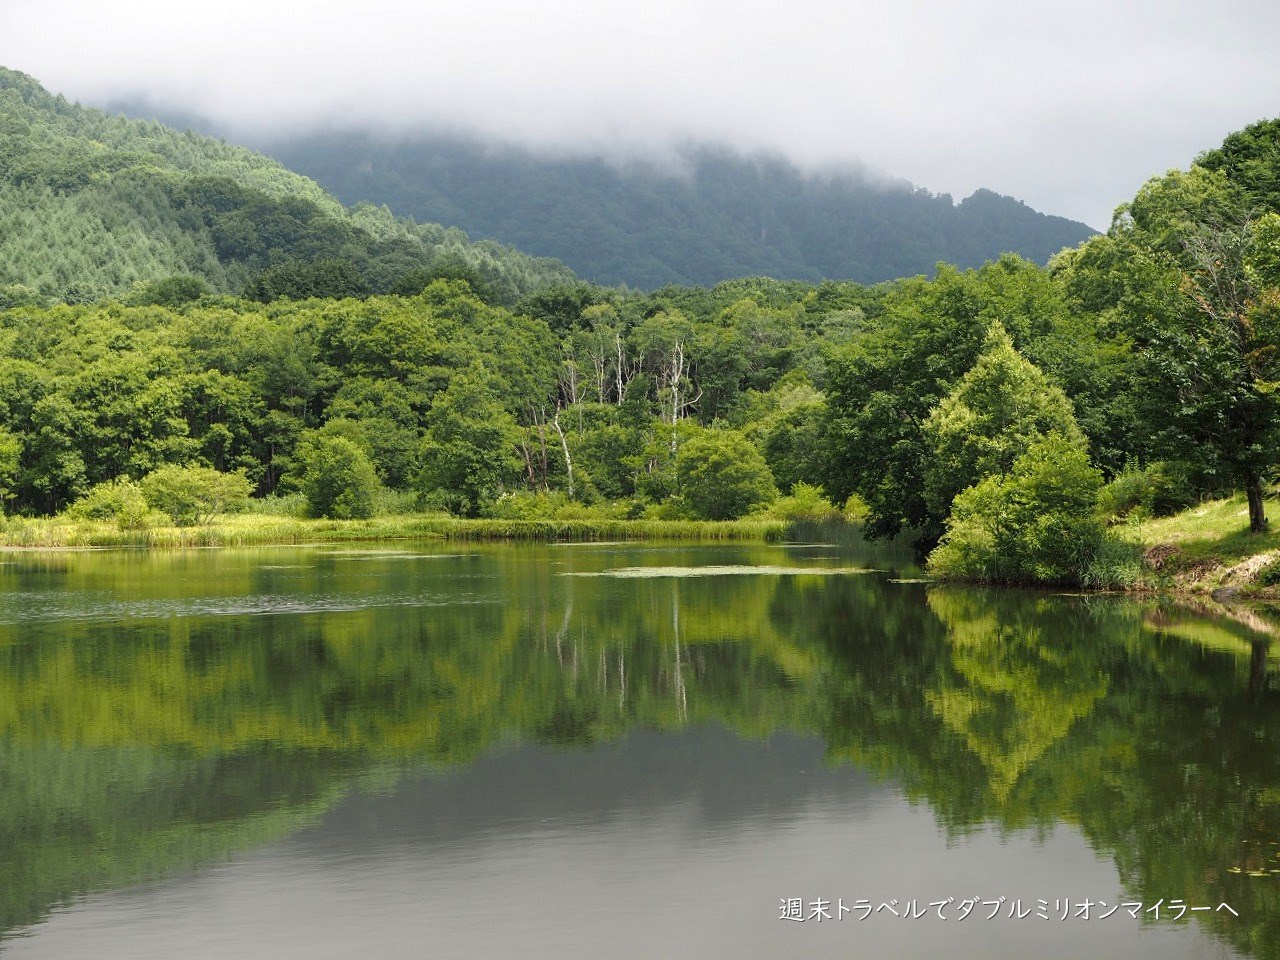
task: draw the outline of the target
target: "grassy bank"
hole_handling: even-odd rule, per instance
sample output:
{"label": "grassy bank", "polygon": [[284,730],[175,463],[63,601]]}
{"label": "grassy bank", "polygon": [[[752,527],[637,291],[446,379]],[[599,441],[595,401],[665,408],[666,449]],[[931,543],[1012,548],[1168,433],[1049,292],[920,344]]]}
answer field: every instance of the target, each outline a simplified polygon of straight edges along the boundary
{"label": "grassy bank", "polygon": [[1249,532],[1248,505],[1242,494],[1231,498],[1202,503],[1170,517],[1151,519],[1131,527],[1128,533],[1142,548],[1144,560],[1144,581],[1152,587],[1210,593],[1218,592],[1245,597],[1280,598],[1280,506],[1274,498],[1268,500],[1267,511],[1273,527],[1267,532],[1256,534]]}
{"label": "grassy bank", "polygon": [[737,521],[633,520],[468,520],[435,515],[407,514],[381,516],[366,520],[320,520],[251,513],[224,517],[211,524],[196,526],[150,526],[144,529],[121,529],[116,523],[55,518],[11,518],[0,521],[0,547],[17,548],[116,547],[199,547],[356,541],[428,540],[477,541],[490,540],[587,542],[613,540],[751,541],[780,542],[790,524],[781,520],[746,519]]}

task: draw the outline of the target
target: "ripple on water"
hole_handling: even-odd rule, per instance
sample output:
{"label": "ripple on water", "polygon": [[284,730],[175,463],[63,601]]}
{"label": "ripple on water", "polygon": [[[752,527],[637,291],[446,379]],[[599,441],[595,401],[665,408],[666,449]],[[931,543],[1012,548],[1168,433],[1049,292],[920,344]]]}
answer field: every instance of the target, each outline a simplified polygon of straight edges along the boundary
{"label": "ripple on water", "polygon": [[113,599],[104,595],[76,594],[28,594],[8,594],[0,608],[0,624],[28,623],[33,621],[154,619],[180,617],[272,615],[343,612],[390,607],[426,607],[488,604],[496,602],[493,598],[467,594],[381,595],[374,599],[364,596],[340,595],[316,595],[298,596],[263,594],[235,597],[132,599]]}

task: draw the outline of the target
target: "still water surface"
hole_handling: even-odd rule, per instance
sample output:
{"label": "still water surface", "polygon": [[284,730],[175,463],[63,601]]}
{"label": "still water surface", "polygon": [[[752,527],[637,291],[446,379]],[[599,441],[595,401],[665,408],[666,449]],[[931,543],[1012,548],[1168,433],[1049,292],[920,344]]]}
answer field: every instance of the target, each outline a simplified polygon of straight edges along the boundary
{"label": "still water surface", "polygon": [[[150,554],[115,552],[4,555],[0,573],[0,951],[5,958],[296,957],[923,957],[1280,957],[1280,663],[1268,614],[1117,599],[945,588],[921,582],[904,558],[854,547],[796,546],[549,546],[259,549]],[[805,921],[781,919],[795,899]]]}

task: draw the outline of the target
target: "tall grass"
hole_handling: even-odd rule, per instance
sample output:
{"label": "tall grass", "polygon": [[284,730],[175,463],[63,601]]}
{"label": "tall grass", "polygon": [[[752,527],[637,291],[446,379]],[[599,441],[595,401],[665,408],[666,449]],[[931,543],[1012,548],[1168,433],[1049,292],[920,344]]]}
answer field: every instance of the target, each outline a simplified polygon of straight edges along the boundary
{"label": "tall grass", "polygon": [[56,518],[8,518],[0,529],[0,547],[200,547],[344,541],[419,540],[486,541],[556,541],[653,540],[778,542],[785,538],[789,525],[782,520],[752,519],[733,521],[649,520],[540,520],[464,519],[435,515],[407,514],[379,516],[366,520],[327,520],[302,518],[281,514],[248,514],[226,517],[211,525],[185,527],[163,526],[126,530],[110,522]]}

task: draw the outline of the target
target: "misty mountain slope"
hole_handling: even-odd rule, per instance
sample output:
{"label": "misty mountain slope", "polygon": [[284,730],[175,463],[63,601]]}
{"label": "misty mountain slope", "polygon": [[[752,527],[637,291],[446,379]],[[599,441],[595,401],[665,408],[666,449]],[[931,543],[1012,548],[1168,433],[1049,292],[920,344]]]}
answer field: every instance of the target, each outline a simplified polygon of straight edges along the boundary
{"label": "misty mountain slope", "polygon": [[496,297],[510,301],[540,287],[574,279],[563,264],[526,255],[492,242],[471,243],[462,231],[395,218],[387,209],[366,206],[349,210],[314,181],[248,149],[189,132],[180,133],[153,121],[137,121],[72,104],[51,94],[27,75],[0,68],[0,293],[7,301],[28,296],[84,301],[127,292],[136,284],[185,274],[199,277],[216,291],[238,293],[270,267],[286,274],[298,265],[317,263],[352,290],[387,290],[407,275],[427,270],[442,262],[479,273]]}
{"label": "misty mountain slope", "polygon": [[901,181],[875,182],[853,173],[828,176],[806,174],[784,159],[702,148],[686,150],[681,173],[643,162],[620,167],[597,159],[550,159],[515,149],[492,150],[474,142],[440,137],[390,141],[365,133],[328,132],[260,145],[290,167],[306,172],[347,202],[383,203],[411,216],[455,224],[472,235],[490,237],[565,262],[580,275],[597,282],[651,288],[670,283],[713,284],[724,279],[755,275],[811,280],[835,278],[872,282],[931,272],[938,260],[973,267],[1008,250],[1042,263],[1064,246],[1073,246],[1095,232],[1084,224],[1038,213],[1016,200],[982,189],[959,204]]}

